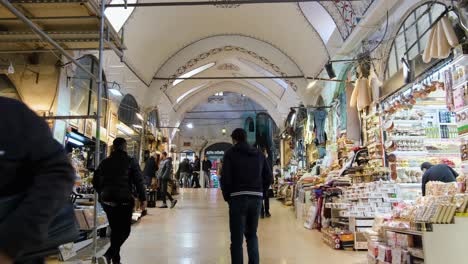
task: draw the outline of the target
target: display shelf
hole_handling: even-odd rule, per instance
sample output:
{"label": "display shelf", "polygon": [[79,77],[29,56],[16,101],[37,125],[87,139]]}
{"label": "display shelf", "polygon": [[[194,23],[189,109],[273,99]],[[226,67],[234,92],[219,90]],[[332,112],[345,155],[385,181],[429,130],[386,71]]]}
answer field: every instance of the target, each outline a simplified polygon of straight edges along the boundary
{"label": "display shelf", "polygon": [[455,126],[457,126],[457,124],[455,123],[439,123],[439,125]]}
{"label": "display shelf", "polygon": [[393,123],[394,122],[401,124],[419,124],[424,122],[425,121],[421,119],[419,120],[414,120],[398,119],[393,119]]}
{"label": "display shelf", "polygon": [[401,188],[421,188],[422,183],[398,183],[397,185]]}
{"label": "display shelf", "polygon": [[425,232],[413,230],[407,229],[396,228],[388,227],[383,227],[383,229],[386,233],[388,231],[397,233],[413,235],[419,236],[423,236],[423,235]]}
{"label": "display shelf", "polygon": [[421,155],[428,155],[428,152],[426,151],[397,151],[399,150],[391,152],[392,153],[396,155],[397,155],[397,159],[398,157],[398,155],[404,156]]}
{"label": "display shelf", "polygon": [[413,140],[422,139],[426,139],[426,136],[412,136],[408,135],[410,136],[388,136],[389,139],[396,140]]}

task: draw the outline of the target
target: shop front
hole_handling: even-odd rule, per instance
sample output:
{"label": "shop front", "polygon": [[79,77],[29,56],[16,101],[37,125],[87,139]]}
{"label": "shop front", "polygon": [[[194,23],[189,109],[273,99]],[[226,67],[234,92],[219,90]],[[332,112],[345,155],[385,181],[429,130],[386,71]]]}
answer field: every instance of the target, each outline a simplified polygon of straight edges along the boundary
{"label": "shop front", "polygon": [[222,170],[222,160],[226,151],[233,146],[229,143],[221,142],[223,143],[216,143],[212,145],[207,147],[204,152],[204,157],[208,157],[206,158],[211,162],[212,166],[210,170],[210,184],[209,184],[211,188],[219,188],[219,179],[220,175],[219,174],[221,168]]}

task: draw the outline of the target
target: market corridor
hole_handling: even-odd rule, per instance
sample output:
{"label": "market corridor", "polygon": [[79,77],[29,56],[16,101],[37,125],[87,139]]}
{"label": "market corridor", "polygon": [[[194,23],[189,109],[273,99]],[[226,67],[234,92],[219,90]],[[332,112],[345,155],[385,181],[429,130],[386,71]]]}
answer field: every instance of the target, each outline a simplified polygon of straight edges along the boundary
{"label": "market corridor", "polygon": [[[135,226],[129,239],[124,246],[122,254],[124,263],[153,264],[229,264],[229,236],[227,206],[222,199],[221,193],[216,189],[207,190],[203,189],[182,189],[179,198],[179,204],[173,209],[150,209],[148,216],[143,218],[141,222]],[[334,251],[321,242],[320,234],[315,231],[306,230],[297,222],[291,209],[272,199],[272,218],[261,220],[259,229],[261,264],[292,264],[321,263],[326,259],[328,264],[358,264],[365,263],[365,253]]]}

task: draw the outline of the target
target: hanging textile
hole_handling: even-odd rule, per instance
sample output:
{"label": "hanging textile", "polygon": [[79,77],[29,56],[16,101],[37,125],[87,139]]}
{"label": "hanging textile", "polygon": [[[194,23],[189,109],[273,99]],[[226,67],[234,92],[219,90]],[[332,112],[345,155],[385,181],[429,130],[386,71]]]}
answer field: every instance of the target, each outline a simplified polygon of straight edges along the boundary
{"label": "hanging textile", "polygon": [[459,41],[453,28],[448,16],[444,16],[439,22],[432,27],[428,41],[422,57],[425,63],[429,63],[432,58],[437,59],[445,59],[450,55],[451,49],[459,44]]}
{"label": "hanging textile", "polygon": [[315,129],[316,134],[316,138],[318,142],[318,144],[322,144],[326,142],[325,129],[325,121],[327,116],[327,112],[323,110],[316,110],[313,112],[314,118]]}
{"label": "hanging textile", "polygon": [[372,99],[369,84],[369,80],[366,78],[361,77],[356,81],[354,90],[353,91],[351,98],[350,105],[353,107],[357,107],[359,111],[360,110],[361,110],[368,106],[372,103]]}

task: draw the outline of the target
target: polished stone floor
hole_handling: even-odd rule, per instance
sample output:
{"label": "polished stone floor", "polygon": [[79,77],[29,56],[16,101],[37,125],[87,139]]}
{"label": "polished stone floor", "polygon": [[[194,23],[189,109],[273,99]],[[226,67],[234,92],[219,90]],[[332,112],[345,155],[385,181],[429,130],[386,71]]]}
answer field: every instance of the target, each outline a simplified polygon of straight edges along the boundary
{"label": "polished stone floor", "polygon": [[[175,209],[149,209],[149,215],[143,218],[140,223],[134,226],[131,236],[124,246],[122,253],[122,263],[129,264],[230,264],[229,249],[229,235],[227,206],[222,199],[221,193],[215,189],[183,189],[178,197],[179,201]],[[338,264],[360,264],[365,263],[365,252],[346,252],[333,250],[322,243],[320,234],[316,231],[307,230],[296,220],[292,209],[272,199],[272,218],[261,220],[259,228],[261,264],[302,264],[315,263]]]}

